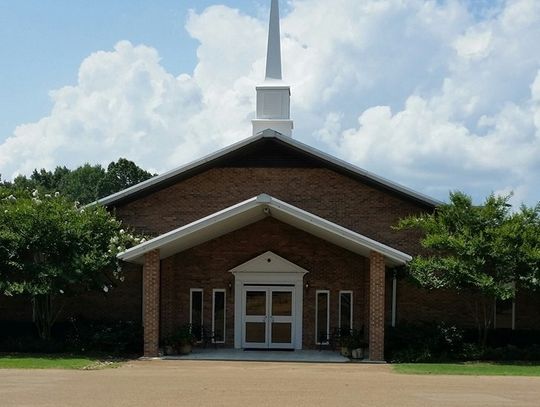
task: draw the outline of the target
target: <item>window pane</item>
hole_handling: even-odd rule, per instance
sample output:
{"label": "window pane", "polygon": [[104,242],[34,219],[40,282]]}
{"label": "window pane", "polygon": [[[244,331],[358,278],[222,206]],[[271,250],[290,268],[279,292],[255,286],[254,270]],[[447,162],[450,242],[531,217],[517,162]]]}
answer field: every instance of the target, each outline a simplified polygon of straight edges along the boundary
{"label": "window pane", "polygon": [[266,343],[266,322],[259,323],[261,322],[246,322],[246,342],[253,343]]}
{"label": "window pane", "polygon": [[324,343],[328,341],[328,293],[317,293],[317,319],[316,323],[317,325],[316,329],[317,335],[317,339],[316,337],[318,343]]}
{"label": "window pane", "polygon": [[202,340],[202,314],[203,300],[201,291],[192,291],[191,302],[191,321],[192,325],[193,333],[195,337],[198,341]]}
{"label": "window pane", "polygon": [[292,337],[292,323],[277,323],[273,322],[272,325],[272,343],[281,344],[286,344],[291,343]]}
{"label": "window pane", "polygon": [[272,316],[292,316],[292,292],[281,292],[274,291],[272,294]]}
{"label": "window pane", "polygon": [[225,337],[225,292],[217,291],[214,294],[214,340],[217,342],[223,342]]}
{"label": "window pane", "polygon": [[351,293],[340,293],[340,328],[345,331],[351,330],[352,304],[352,297]]}
{"label": "window pane", "polygon": [[246,294],[246,315],[255,316],[266,316],[266,291],[248,291]]}
{"label": "window pane", "polygon": [[511,329],[513,324],[512,325],[513,315],[513,299],[507,300],[496,300],[496,328],[501,329]]}

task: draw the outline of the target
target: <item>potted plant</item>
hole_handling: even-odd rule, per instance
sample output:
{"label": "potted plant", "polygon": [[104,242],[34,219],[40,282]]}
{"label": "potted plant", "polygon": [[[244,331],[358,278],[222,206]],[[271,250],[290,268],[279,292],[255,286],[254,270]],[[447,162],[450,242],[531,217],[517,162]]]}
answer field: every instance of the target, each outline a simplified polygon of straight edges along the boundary
{"label": "potted plant", "polygon": [[341,337],[341,354],[346,357],[351,357],[354,359],[364,359],[364,349],[367,348],[367,343],[364,339],[363,330],[357,330],[352,330],[345,335]]}
{"label": "potted plant", "polygon": [[364,338],[363,330],[354,330],[351,334],[349,345],[351,350],[351,355],[353,359],[364,359],[364,351],[368,346],[368,345]]}
{"label": "potted plant", "polygon": [[184,324],[175,331],[172,336],[172,342],[176,348],[179,354],[184,355],[191,353],[193,344],[195,340],[192,330],[191,324]]}
{"label": "potted plant", "polygon": [[176,354],[176,344],[174,335],[170,335],[163,339],[164,353],[166,355],[172,355]]}

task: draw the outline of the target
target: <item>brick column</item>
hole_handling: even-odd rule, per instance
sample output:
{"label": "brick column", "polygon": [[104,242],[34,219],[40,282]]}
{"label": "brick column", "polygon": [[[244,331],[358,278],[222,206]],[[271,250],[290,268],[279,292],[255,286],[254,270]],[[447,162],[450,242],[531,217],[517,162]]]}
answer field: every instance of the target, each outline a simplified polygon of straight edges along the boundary
{"label": "brick column", "polygon": [[143,314],[144,336],[144,357],[157,357],[159,350],[159,319],[160,297],[160,254],[159,250],[155,250],[145,253],[143,269]]}
{"label": "brick column", "polygon": [[370,255],[370,276],[369,293],[370,297],[369,306],[369,359],[372,361],[384,361],[384,344],[385,300],[385,265],[384,256],[377,252],[372,251]]}

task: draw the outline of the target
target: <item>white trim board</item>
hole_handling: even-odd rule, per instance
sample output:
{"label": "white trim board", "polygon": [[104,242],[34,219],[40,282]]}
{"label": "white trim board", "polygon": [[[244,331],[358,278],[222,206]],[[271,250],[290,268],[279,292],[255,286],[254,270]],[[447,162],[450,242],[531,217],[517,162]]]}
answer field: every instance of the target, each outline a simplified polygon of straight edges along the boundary
{"label": "white trim board", "polygon": [[265,194],[262,194],[192,223],[174,230],[134,247],[119,254],[118,258],[125,261],[142,264],[144,260],[144,254],[155,249],[159,249],[161,259],[165,258],[218,237],[222,236],[270,216],[274,218],[329,242],[366,257],[373,251],[380,253],[385,257],[386,264],[390,266],[404,265],[413,258],[410,255],[388,246],[282,201]]}
{"label": "white trim board", "polygon": [[[234,302],[235,311],[234,313],[235,323],[234,321],[235,331],[234,346],[238,349],[242,348],[243,339],[242,337],[244,325],[245,290],[254,286],[263,287],[278,284],[285,284],[290,285],[293,290],[294,306],[294,315],[295,319],[294,324],[293,347],[298,350],[302,348],[303,316],[303,296],[304,292],[303,280],[308,271],[280,256],[270,251],[258,256],[228,271],[235,277]],[[269,264],[269,266],[262,267],[265,262]],[[273,266],[276,270],[271,270]]]}

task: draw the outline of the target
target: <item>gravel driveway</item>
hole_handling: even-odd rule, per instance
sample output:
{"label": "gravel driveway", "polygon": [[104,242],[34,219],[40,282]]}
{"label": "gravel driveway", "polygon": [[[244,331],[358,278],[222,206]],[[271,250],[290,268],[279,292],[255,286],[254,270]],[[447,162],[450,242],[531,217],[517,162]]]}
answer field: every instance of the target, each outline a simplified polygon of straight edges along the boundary
{"label": "gravel driveway", "polygon": [[119,368],[94,371],[56,370],[0,370],[0,403],[1,407],[22,406],[74,406],[179,406],[202,407],[227,406],[326,407],[335,406],[445,406],[521,406],[540,406],[540,378],[514,377],[432,376],[399,375],[392,372],[389,366],[383,365],[233,362],[176,361],[134,361]]}

